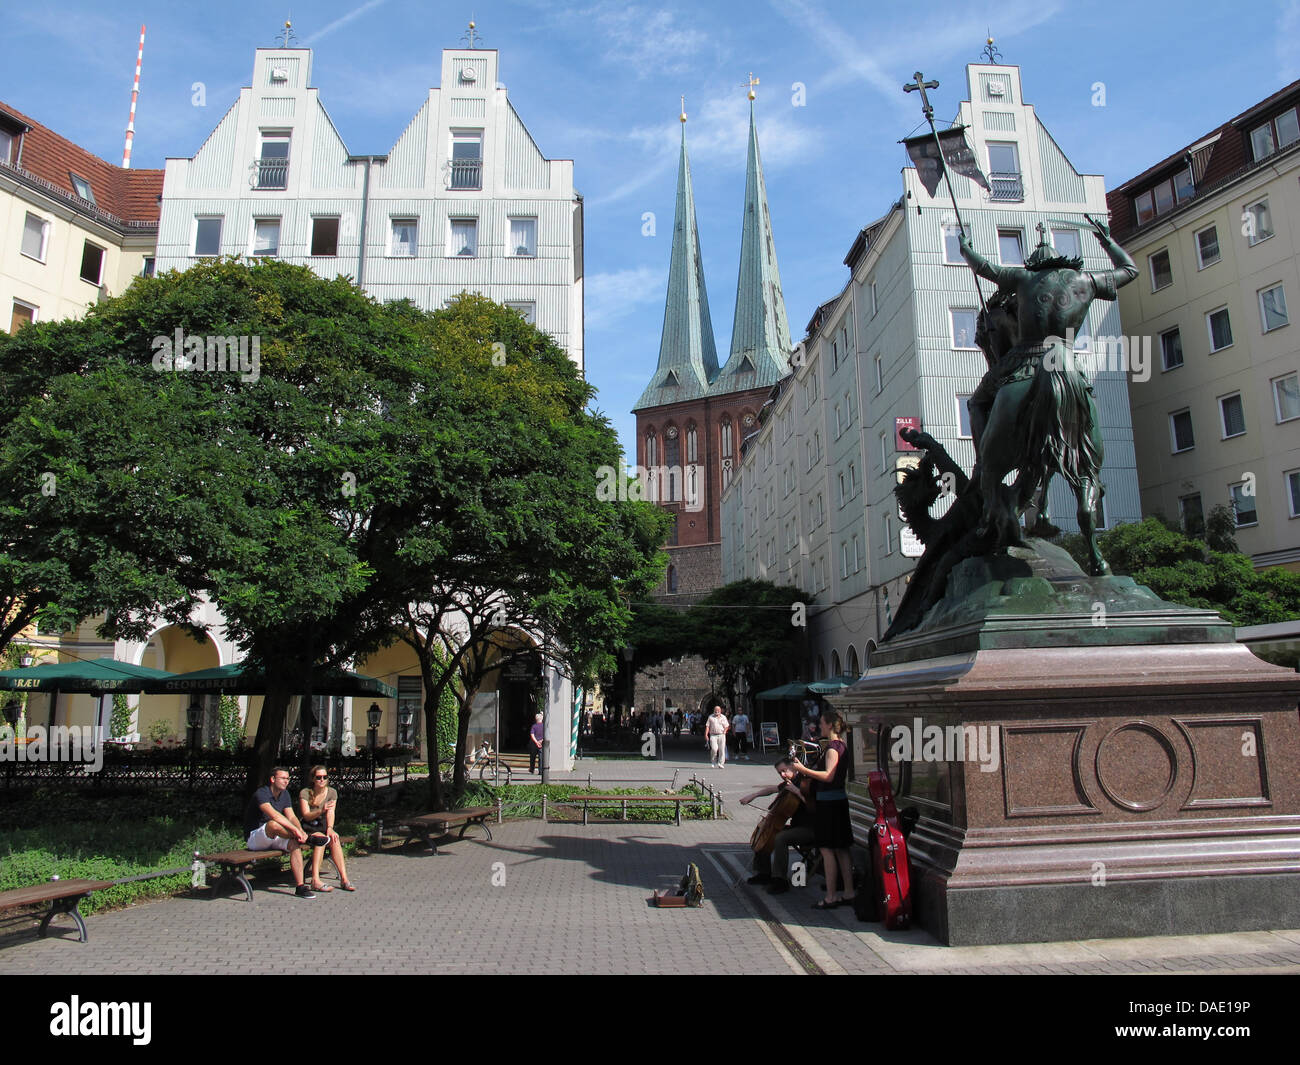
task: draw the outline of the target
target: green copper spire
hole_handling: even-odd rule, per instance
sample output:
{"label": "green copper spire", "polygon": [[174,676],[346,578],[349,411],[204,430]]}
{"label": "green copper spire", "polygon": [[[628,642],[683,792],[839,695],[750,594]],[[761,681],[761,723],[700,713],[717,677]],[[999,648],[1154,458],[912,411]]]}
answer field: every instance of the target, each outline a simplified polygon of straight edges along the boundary
{"label": "green copper spire", "polygon": [[789,371],[788,358],[793,349],[778,269],[753,111],[753,80],[751,75],[749,143],[741,253],[730,354],[726,364],[710,389],[712,394],[722,394],[774,384]]}
{"label": "green copper spire", "polygon": [[665,311],[657,369],[649,384],[634,407],[634,411],[700,397],[708,391],[709,382],[719,374],[716,347],[709,309],[700,249],[694,198],[685,138],[685,113],[683,109],[681,147],[671,259]]}

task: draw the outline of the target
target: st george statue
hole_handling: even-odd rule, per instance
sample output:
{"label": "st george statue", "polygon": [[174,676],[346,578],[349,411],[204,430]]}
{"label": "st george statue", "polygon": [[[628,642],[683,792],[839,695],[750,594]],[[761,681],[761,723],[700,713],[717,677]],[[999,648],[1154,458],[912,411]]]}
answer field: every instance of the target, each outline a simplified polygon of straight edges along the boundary
{"label": "st george statue", "polygon": [[[1086,215],[1115,269],[1102,272],[1084,272],[1082,258],[1061,256],[1046,242],[1046,227],[1039,223],[1040,243],[1022,266],[998,266],[975,252],[963,232],[959,250],[977,274],[998,284],[998,291],[978,318],[976,337],[990,367],[968,404],[977,462],[969,480],[929,434],[904,428],[902,438],[927,452],[921,468],[910,472],[896,491],[905,516],[927,548],[887,637],[915,626],[926,609],[943,596],[948,571],[961,559],[1023,544],[1020,516],[1044,495],[1053,475],[1060,473],[1075,491],[1080,532],[1086,538],[1090,573],[1099,577],[1110,572],[1096,545],[1094,514],[1102,492],[1099,474],[1103,459],[1103,447],[1091,385],[1075,364],[1072,340],[1094,299],[1116,300],[1117,290],[1137,277],[1138,269],[1102,223]],[[944,473],[945,484],[955,486],[956,502],[941,519],[930,518],[927,511],[940,492],[934,485],[935,467]],[[1017,473],[1011,485],[1002,483],[1013,470]]]}

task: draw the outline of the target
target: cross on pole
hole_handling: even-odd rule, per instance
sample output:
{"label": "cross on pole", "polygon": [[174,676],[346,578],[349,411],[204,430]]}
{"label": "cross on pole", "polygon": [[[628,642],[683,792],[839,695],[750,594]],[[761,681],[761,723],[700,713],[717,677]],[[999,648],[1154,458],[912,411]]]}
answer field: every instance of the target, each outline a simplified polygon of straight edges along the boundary
{"label": "cross on pole", "polygon": [[[940,83],[936,80],[926,81],[922,72],[916,71],[914,75],[914,82],[905,84],[903,88],[905,92],[919,92],[923,107],[923,114],[929,126],[934,141],[939,163],[949,190],[955,217],[961,234],[965,237],[966,231],[959,212],[951,179],[947,169],[946,160],[933,118],[934,109],[928,98],[927,89],[938,89]],[[977,273],[974,277],[977,292],[982,308],[987,309]]]}
{"label": "cross on pole", "polygon": [[753,72],[750,71],[747,84],[748,90],[748,97],[752,102],[755,98],[754,87],[760,83],[760,79],[754,76]]}

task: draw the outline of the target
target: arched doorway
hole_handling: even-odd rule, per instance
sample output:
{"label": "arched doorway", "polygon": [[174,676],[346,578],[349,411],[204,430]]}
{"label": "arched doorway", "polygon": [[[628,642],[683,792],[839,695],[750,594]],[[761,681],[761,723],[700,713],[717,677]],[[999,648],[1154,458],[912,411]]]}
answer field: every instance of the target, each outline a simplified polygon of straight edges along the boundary
{"label": "arched doorway", "polygon": [[498,663],[497,668],[486,676],[480,690],[481,694],[497,692],[500,700],[500,720],[496,746],[503,752],[526,753],[528,736],[536,715],[544,709],[542,657],[533,639],[526,632],[516,629],[494,631],[488,638],[492,645],[490,661]]}

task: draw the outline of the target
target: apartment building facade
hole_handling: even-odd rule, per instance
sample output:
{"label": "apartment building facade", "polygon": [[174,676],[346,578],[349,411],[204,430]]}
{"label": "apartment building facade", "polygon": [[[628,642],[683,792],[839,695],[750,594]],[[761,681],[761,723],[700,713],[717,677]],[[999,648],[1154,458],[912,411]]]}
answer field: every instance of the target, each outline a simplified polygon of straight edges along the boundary
{"label": "apartment building facade", "polygon": [[1141,270],[1138,280],[1120,292],[1120,305],[1127,332],[1152,338],[1155,365],[1149,379],[1129,381],[1143,514],[1161,513],[1197,531],[1214,505],[1231,507],[1238,545],[1258,567],[1280,566],[1300,572],[1300,332],[1291,328],[1290,315],[1300,310],[1300,84],[1295,82],[1122,184],[1108,195],[1116,235]]}
{"label": "apartment building facade", "polygon": [[79,317],[102,298],[121,294],[136,275],[153,270],[163,176],[161,170],[128,170],[108,163],[8,105],[0,101],[0,235],[0,311],[4,313],[3,327],[12,333],[27,323]]}
{"label": "apartment building facade", "polygon": [[348,275],[379,300],[405,299],[434,310],[462,291],[477,292],[512,307],[555,339],[583,367],[583,203],[573,184],[573,161],[543,157],[498,80],[498,52],[486,49],[449,49],[442,52],[440,79],[386,155],[351,155],[312,85],[312,50],[305,48],[258,48],[251,80],[193,157],[167,159],[158,245],[159,269],[184,269],[207,255],[272,256],[309,267],[324,277]]}
{"label": "apartment building facade", "polygon": [[[922,548],[902,523],[893,493],[900,472],[918,457],[896,434],[903,424],[924,427],[968,471],[975,461],[966,402],[987,367],[973,340],[979,304],[975,279],[958,252],[959,233],[945,182],[932,198],[911,166],[902,170],[902,196],[857,235],[844,260],[851,273],[844,289],[818,308],[791,360],[794,371],[775,388],[722,503],[723,580],[761,577],[801,586],[816,597],[809,609],[810,658],[803,679],[861,673],[889,623]],[[1103,178],[1077,172],[1023,96],[1018,66],[972,63],[958,118],[990,184],[988,192],[961,175],[952,178],[960,214],[976,250],[996,263],[1022,263],[1043,234],[1061,254],[1081,255],[1088,271],[1111,268],[1084,215],[1106,216]],[[1106,450],[1101,526],[1140,519],[1140,512],[1125,373],[1096,359],[1088,361]],[[1081,351],[1121,332],[1118,305],[1097,301],[1075,345]],[[1077,530],[1074,496],[1058,477],[1049,492],[1047,517],[1064,530]]]}

